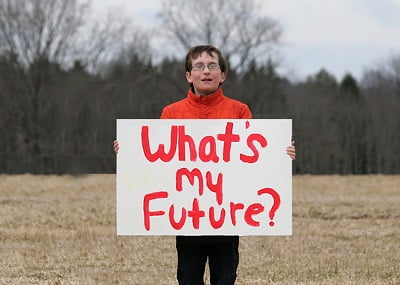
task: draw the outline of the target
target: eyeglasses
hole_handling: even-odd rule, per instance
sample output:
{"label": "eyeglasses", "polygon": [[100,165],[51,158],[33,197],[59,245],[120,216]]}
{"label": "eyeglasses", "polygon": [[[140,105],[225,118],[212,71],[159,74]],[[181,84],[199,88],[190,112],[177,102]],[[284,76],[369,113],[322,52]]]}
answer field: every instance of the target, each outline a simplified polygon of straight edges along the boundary
{"label": "eyeglasses", "polygon": [[198,71],[202,71],[207,67],[209,71],[214,71],[220,69],[220,68],[219,64],[215,63],[212,63],[207,65],[201,64],[197,64],[193,66],[192,65],[192,70]]}

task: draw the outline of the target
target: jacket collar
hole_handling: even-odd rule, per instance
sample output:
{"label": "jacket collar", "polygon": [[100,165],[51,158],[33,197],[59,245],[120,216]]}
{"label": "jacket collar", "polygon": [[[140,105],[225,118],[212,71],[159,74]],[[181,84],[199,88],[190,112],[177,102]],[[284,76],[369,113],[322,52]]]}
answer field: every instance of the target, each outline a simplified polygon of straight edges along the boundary
{"label": "jacket collar", "polygon": [[189,101],[192,105],[200,105],[198,104],[212,106],[216,105],[223,100],[224,95],[222,89],[223,88],[218,88],[214,93],[204,96],[206,95],[201,95],[199,96],[195,95],[192,89],[189,89],[187,96],[187,97]]}

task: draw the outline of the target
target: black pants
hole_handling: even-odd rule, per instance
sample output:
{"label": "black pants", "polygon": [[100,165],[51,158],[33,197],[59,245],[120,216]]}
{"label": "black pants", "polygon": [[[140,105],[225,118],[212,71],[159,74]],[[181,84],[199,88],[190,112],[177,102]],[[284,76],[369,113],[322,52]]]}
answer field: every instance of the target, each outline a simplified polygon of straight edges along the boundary
{"label": "black pants", "polygon": [[204,279],[205,266],[208,258],[210,273],[210,279],[211,285],[234,285],[236,278],[236,274],[239,261],[239,253],[238,249],[239,243],[239,236],[177,236],[176,240],[176,244],[178,259],[177,278],[180,285],[204,285]]}

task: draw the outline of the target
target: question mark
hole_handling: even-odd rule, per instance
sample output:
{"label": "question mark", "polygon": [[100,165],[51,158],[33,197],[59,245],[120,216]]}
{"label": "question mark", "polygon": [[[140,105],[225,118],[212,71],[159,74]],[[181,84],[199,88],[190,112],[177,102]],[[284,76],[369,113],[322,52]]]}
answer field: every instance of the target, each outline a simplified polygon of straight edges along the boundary
{"label": "question mark", "polygon": [[270,194],[272,197],[274,201],[274,202],[269,212],[270,221],[269,224],[271,227],[275,225],[275,224],[273,221],[273,219],[275,215],[275,213],[279,207],[281,202],[280,197],[280,196],[274,189],[270,188],[265,188],[258,190],[258,192],[257,192],[259,196],[263,194]]}

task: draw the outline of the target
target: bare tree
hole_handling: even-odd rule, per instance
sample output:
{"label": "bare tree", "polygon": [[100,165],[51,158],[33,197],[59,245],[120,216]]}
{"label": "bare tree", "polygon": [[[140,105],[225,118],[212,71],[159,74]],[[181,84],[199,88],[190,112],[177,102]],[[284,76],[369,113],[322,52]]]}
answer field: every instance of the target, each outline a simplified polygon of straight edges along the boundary
{"label": "bare tree", "polygon": [[15,56],[22,65],[27,68],[41,61],[55,62],[64,66],[72,66],[77,57],[85,67],[94,68],[99,61],[110,59],[113,55],[119,54],[126,43],[125,36],[131,27],[129,21],[121,11],[111,9],[103,18],[90,18],[90,0],[85,1],[73,0],[0,0],[0,53],[6,52]]}
{"label": "bare tree", "polygon": [[144,29],[134,24],[131,20],[124,12],[116,8],[112,8],[104,17],[94,18],[80,31],[78,40],[76,44],[77,55],[81,60],[82,64],[91,71],[100,72],[103,65],[115,60],[124,60],[128,63],[132,53],[136,55],[140,54],[144,58],[150,58],[150,34]]}
{"label": "bare tree", "polygon": [[[24,159],[30,160],[32,165],[43,157],[48,149],[44,138],[48,137],[52,129],[62,129],[66,126],[54,126],[56,120],[50,116],[58,115],[54,110],[59,106],[60,94],[61,78],[65,75],[66,69],[77,63],[87,69],[93,68],[97,62],[112,54],[120,52],[118,45],[109,46],[124,38],[125,24],[121,15],[110,15],[103,21],[94,21],[89,17],[90,2],[78,0],[0,0],[0,55],[5,66],[7,66],[8,74],[2,74],[0,97],[12,108],[14,116],[13,132],[21,137],[16,152],[25,153]],[[68,94],[72,96],[79,96],[74,94]]]}
{"label": "bare tree", "polygon": [[25,66],[30,66],[41,59],[45,59],[52,62],[58,62],[64,58],[69,51],[73,48],[74,38],[77,34],[78,30],[82,25],[84,20],[84,15],[88,7],[88,3],[79,3],[75,0],[56,0],[52,1],[40,0],[0,0],[0,51],[6,50],[17,56],[20,62]]}
{"label": "bare tree", "polygon": [[163,0],[161,14],[163,35],[174,42],[178,42],[187,51],[191,46],[199,44],[212,44],[221,49],[231,64],[231,68],[238,70],[244,69],[250,61],[255,58],[267,60],[271,53],[271,49],[278,43],[282,30],[278,22],[264,15],[260,14],[260,6],[253,0],[222,0],[218,1],[212,0]]}

